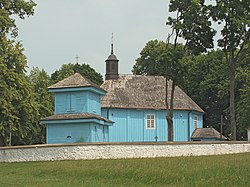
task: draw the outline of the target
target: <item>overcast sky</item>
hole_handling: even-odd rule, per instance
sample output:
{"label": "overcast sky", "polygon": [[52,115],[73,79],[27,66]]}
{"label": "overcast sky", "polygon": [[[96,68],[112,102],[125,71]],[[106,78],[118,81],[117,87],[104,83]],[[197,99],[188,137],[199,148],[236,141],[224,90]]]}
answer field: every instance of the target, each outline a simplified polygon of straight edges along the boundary
{"label": "overcast sky", "polygon": [[28,61],[29,68],[36,67],[43,68],[50,74],[61,67],[65,63],[76,63],[76,56],[80,57],[79,62],[88,64],[103,75],[105,75],[105,61],[110,53],[111,36],[114,32],[114,52],[119,60],[119,73],[124,74],[130,74],[136,58],[138,58],[140,52],[147,42],[154,39],[165,40],[168,32],[168,28],[165,24],[168,16],[168,0],[72,0],[41,0],[43,1],[34,0],[37,4],[35,11],[35,15],[24,20],[18,20],[17,23],[19,30],[19,35],[18,39],[22,41]]}

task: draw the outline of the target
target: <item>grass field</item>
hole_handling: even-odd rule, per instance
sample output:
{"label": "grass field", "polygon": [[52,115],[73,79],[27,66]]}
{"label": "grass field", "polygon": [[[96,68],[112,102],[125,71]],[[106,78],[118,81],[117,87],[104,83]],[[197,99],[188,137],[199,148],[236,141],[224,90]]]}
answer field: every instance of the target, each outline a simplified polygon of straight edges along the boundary
{"label": "grass field", "polygon": [[51,186],[104,186],[110,187],[115,186],[210,186],[250,186],[250,153],[239,154],[215,156],[187,157],[163,158],[137,159],[107,160],[92,160],[70,161],[33,162],[19,163],[0,163],[0,186],[6,187],[11,186],[30,186],[34,187]]}

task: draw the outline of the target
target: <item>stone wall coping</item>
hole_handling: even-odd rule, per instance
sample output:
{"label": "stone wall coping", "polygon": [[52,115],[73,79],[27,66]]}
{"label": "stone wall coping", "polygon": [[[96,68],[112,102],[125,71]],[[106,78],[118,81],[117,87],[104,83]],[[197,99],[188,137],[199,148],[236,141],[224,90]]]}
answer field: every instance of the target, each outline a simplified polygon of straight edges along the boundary
{"label": "stone wall coping", "polygon": [[190,142],[102,142],[88,143],[90,142],[83,143],[79,143],[61,144],[42,144],[32,145],[16,146],[0,147],[0,150],[17,149],[40,148],[53,147],[62,147],[81,146],[97,146],[122,145],[157,145],[198,145],[203,144],[201,145],[208,144],[250,144],[250,142],[248,141],[192,141]]}

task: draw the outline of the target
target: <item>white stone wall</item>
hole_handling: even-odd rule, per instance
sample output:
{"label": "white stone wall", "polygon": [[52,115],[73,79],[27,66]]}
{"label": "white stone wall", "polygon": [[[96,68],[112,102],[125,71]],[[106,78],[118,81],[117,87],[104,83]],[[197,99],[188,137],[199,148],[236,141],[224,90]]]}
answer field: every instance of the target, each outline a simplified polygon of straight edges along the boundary
{"label": "white stone wall", "polygon": [[145,158],[164,157],[187,156],[214,155],[250,152],[250,142],[232,143],[231,142],[227,143],[221,143],[144,143],[122,144],[115,143],[113,144],[103,143],[97,144],[53,145],[22,146],[16,147],[4,148],[0,148],[0,162],[15,162],[38,161],[66,160],[89,159],[109,159],[132,158]]}
{"label": "white stone wall", "polygon": [[248,141],[250,141],[250,128],[247,130],[248,134]]}

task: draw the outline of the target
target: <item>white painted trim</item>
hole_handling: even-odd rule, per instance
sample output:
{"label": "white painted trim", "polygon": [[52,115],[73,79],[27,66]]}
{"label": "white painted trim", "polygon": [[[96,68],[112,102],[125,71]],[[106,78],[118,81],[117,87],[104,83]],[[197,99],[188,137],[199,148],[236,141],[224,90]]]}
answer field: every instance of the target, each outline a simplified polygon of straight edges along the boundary
{"label": "white painted trim", "polygon": [[[148,130],[155,130],[156,128],[156,115],[154,114],[146,113],[146,128]],[[154,127],[152,129],[151,124],[151,120],[153,119],[149,119],[147,117],[148,116],[154,116],[153,123],[154,123]],[[150,120],[150,127],[147,126],[147,124],[148,120]]]}

